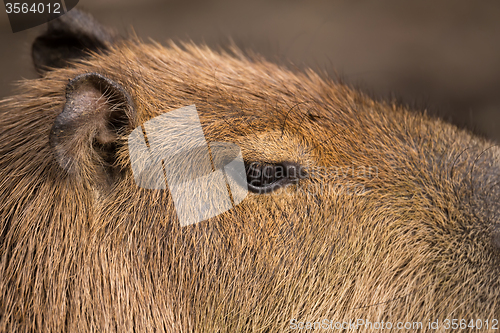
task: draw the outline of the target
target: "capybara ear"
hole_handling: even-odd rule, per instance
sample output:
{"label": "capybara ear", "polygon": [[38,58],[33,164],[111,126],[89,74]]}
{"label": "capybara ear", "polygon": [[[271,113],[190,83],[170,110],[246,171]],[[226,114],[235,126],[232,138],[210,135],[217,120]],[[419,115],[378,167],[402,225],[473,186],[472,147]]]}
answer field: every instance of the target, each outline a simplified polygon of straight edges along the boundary
{"label": "capybara ear", "polygon": [[103,181],[113,181],[120,171],[116,164],[117,153],[123,138],[132,130],[135,123],[136,115],[132,99],[125,89],[119,84],[108,78],[96,73],[86,73],[76,77],[68,83],[66,90],[66,103],[62,111],[54,121],[50,134],[50,143],[58,165],[72,176],[80,176],[90,180]]}
{"label": "capybara ear", "polygon": [[52,68],[60,68],[66,66],[68,61],[76,59],[81,59],[87,56],[89,51],[96,51],[94,52],[106,51],[113,42],[119,39],[118,34],[111,30],[103,26],[90,15],[76,9],[72,9],[67,13],[49,22],[47,31],[36,39],[32,46],[32,56],[35,67],[38,72],[42,74],[46,71]]}

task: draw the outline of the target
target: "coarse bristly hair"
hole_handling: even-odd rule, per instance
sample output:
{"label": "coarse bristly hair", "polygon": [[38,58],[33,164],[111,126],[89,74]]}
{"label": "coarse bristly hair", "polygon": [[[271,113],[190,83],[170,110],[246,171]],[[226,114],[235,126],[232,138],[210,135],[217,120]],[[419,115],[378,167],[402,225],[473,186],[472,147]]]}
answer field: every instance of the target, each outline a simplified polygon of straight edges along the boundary
{"label": "coarse bristly hair", "polygon": [[[388,102],[380,102],[311,72],[294,72],[256,57],[248,57],[235,48],[230,52],[216,52],[205,46],[146,43],[134,38],[110,44],[107,52],[92,52],[90,56],[44,73],[40,79],[22,81],[18,94],[0,102],[0,332],[290,332],[294,322],[345,321],[360,319],[372,322],[423,322],[422,331],[431,331],[428,321],[451,319],[484,320],[500,319],[500,230],[499,147],[445,122]],[[235,142],[241,149],[245,163],[273,164],[289,161],[305,167],[308,177],[270,194],[249,193],[238,206],[209,220],[184,227],[179,225],[170,191],[140,189],[134,182],[126,140],[133,129],[159,114],[195,104],[208,142]],[[68,82],[85,73],[96,73],[114,83],[129,96],[89,89],[84,97],[70,101],[95,112],[73,123],[63,142],[49,139],[56,117],[69,107]],[[102,112],[121,115],[110,119],[95,115]]]}

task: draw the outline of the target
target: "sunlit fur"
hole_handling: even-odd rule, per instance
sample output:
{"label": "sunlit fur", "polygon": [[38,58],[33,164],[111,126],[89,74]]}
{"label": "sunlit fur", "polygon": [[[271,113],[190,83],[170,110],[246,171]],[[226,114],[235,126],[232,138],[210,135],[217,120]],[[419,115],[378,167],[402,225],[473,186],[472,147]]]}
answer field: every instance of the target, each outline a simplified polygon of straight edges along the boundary
{"label": "sunlit fur", "polygon": [[[227,53],[189,44],[161,46],[134,39],[116,44],[107,55],[97,55],[66,68],[47,72],[43,78],[21,82],[18,94],[0,103],[0,332],[44,331],[94,332],[278,332],[290,330],[290,320],[304,321],[364,319],[374,321],[421,321],[425,323],[445,318],[500,319],[500,313],[499,148],[454,126],[388,102],[374,101],[363,94],[311,72],[294,72],[256,57],[246,57],[237,48]],[[268,195],[249,194],[235,209],[188,227],[180,228],[168,190],[145,190],[135,186],[127,150],[127,135],[137,126],[162,113],[195,103],[207,140],[238,143],[246,163],[297,162],[308,170],[310,178]],[[105,173],[89,139],[79,152],[82,163],[77,174],[69,174],[58,165],[48,139],[52,124],[64,105],[66,84],[79,74],[97,72],[121,85],[131,95],[134,106],[109,105],[114,108],[134,107],[135,115],[126,128],[119,129],[118,152],[113,166],[120,172],[106,186],[101,184]],[[370,177],[353,171],[365,167],[378,172]],[[362,191],[349,192],[355,185]],[[345,170],[340,175],[330,170]]]}

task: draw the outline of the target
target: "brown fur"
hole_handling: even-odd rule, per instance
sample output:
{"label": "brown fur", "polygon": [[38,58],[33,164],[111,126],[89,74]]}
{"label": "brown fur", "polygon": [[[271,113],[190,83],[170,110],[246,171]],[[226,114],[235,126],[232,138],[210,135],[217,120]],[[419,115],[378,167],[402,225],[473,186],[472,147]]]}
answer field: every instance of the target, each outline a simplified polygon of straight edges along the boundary
{"label": "brown fur", "polygon": [[[189,44],[161,46],[133,39],[115,44],[107,54],[96,54],[69,67],[47,72],[43,78],[21,82],[19,94],[1,102],[0,154],[0,331],[102,332],[151,331],[182,332],[288,332],[292,318],[302,321],[365,319],[375,321],[431,321],[447,318],[500,319],[499,246],[499,149],[491,143],[441,121],[410,111],[399,105],[375,101],[343,85],[322,78],[310,71],[299,74],[257,58],[248,58],[235,49],[232,55]],[[127,135],[144,121],[163,113],[193,103],[197,107],[208,141],[228,141],[240,145],[245,161],[277,162],[293,161],[306,167],[311,177],[281,191],[265,195],[250,193],[238,207],[202,223],[180,228],[168,191],[143,190],[134,184],[127,148]],[[99,186],[98,157],[82,156],[84,163],[77,175],[60,168],[48,140],[51,127],[64,105],[66,84],[79,74],[97,72],[121,85],[131,95],[137,116],[119,134],[118,157],[114,163],[121,175],[107,186]],[[357,173],[364,166],[376,171],[375,177]],[[357,194],[344,191],[357,185],[363,190]],[[324,188],[322,193],[307,193],[306,188]],[[345,171],[342,175],[327,173],[335,168]]]}

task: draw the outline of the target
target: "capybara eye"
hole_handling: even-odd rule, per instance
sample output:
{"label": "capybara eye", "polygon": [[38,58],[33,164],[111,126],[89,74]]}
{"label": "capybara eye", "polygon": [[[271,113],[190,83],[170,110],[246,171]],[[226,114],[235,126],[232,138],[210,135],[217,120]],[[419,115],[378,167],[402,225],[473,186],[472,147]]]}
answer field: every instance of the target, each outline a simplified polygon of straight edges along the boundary
{"label": "capybara eye", "polygon": [[269,193],[288,185],[297,183],[301,179],[307,177],[307,174],[302,166],[296,163],[288,162],[283,162],[279,164],[269,164],[257,162],[253,162],[251,163],[245,164],[247,178],[248,190],[254,193],[262,194]]}

